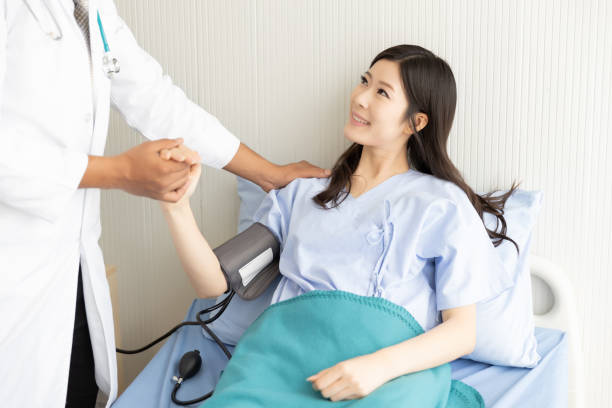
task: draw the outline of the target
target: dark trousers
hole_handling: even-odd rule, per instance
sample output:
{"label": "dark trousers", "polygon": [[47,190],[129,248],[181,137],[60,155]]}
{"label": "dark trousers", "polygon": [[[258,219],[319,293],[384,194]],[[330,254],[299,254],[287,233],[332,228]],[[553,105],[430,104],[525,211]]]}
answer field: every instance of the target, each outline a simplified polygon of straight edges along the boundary
{"label": "dark trousers", "polygon": [[78,282],[76,302],[76,308],[73,337],[69,376],[66,403],[66,408],[84,408],[95,407],[98,390],[95,379],[94,361],[87,320],[84,301],[81,269],[79,268]]}

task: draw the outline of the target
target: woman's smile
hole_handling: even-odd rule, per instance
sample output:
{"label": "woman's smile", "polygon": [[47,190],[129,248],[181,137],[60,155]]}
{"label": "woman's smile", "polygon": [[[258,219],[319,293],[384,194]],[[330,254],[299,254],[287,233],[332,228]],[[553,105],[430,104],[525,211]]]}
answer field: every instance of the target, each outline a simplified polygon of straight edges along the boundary
{"label": "woman's smile", "polygon": [[350,123],[355,126],[363,127],[364,126],[368,126],[371,124],[362,117],[358,115],[354,112],[352,112],[351,117]]}

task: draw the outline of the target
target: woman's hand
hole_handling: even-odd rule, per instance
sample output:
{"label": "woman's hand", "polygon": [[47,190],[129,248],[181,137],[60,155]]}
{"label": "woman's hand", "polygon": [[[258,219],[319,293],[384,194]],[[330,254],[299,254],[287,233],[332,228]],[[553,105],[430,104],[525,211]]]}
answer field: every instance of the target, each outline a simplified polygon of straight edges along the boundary
{"label": "woman's hand", "polygon": [[185,145],[181,144],[173,148],[167,149],[162,149],[159,153],[161,158],[168,160],[173,160],[177,162],[183,162],[187,164],[192,165],[201,162],[201,157],[197,152],[192,150],[188,148]]}
{"label": "woman's hand", "polygon": [[162,209],[167,210],[186,207],[189,203],[189,199],[195,190],[201,173],[201,166],[199,163],[201,159],[200,155],[195,151],[188,148],[185,145],[181,144],[175,147],[167,149],[162,149],[159,153],[160,157],[165,160],[183,163],[190,165],[188,181],[182,186],[175,190],[177,196],[181,197],[177,202],[160,202]]}
{"label": "woman's hand", "polygon": [[[189,205],[189,200],[192,195],[197,187],[198,183],[201,173],[201,164],[197,163],[190,166],[189,179],[185,185],[177,190],[177,192],[181,197],[178,201],[174,203],[162,201],[159,201],[161,208],[166,211],[188,207]],[[184,189],[186,190],[184,194],[182,194]]]}
{"label": "woman's hand", "polygon": [[345,400],[361,398],[367,395],[391,379],[385,374],[384,363],[377,358],[376,354],[368,354],[341,362],[306,379],[311,382],[314,390],[321,392],[322,396],[333,401]]}

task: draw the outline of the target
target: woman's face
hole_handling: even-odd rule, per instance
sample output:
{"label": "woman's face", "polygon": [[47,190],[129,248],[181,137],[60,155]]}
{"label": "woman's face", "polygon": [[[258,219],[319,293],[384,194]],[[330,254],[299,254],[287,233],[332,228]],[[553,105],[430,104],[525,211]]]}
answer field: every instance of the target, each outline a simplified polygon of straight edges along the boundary
{"label": "woman's face", "polygon": [[349,119],[344,128],[344,134],[346,138],[353,142],[366,146],[378,147],[386,149],[402,148],[411,132],[405,116],[408,108],[408,104],[400,75],[399,64],[393,61],[385,60],[378,60],[370,69],[361,76],[361,81],[352,92],[350,106]]}

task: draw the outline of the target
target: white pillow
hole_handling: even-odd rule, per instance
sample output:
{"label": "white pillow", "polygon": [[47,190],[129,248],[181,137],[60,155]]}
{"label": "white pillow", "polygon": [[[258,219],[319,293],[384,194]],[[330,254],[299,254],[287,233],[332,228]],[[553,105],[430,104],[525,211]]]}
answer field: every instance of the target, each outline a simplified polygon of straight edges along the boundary
{"label": "white pillow", "polygon": [[[531,239],[531,233],[541,206],[542,192],[518,190],[506,202],[504,213],[507,224],[507,235],[516,241],[520,249],[519,257],[513,244],[505,240],[496,249],[506,268],[514,274],[515,285],[494,298],[477,306],[477,344],[474,352],[465,357],[470,359],[491,364],[524,367],[534,367],[540,358],[536,351],[537,343],[534,335],[530,271],[527,262]],[[235,296],[221,318],[214,322],[210,326],[224,343],[235,345],[248,326],[257,318],[270,303],[276,284],[272,284],[263,295],[253,301],[245,301]],[[259,186],[238,176],[238,193],[241,200],[238,231],[241,232],[253,223],[252,217],[266,194]],[[487,212],[485,222],[488,228],[495,228],[495,218]]]}
{"label": "white pillow", "polygon": [[[518,256],[513,244],[505,239],[496,249],[505,266],[514,273],[515,285],[489,301],[477,304],[477,343],[474,351],[465,358],[496,365],[503,365],[521,367],[534,367],[540,358],[537,352],[537,343],[534,332],[531,280],[528,259],[531,242],[532,231],[542,203],[542,192],[534,191],[516,190],[506,202],[504,209],[504,215],[507,225],[506,235],[513,239],[518,245],[521,252]],[[496,218],[490,214],[485,213],[485,223],[489,229],[495,228]]]}

